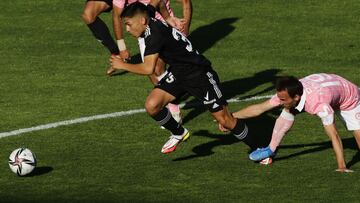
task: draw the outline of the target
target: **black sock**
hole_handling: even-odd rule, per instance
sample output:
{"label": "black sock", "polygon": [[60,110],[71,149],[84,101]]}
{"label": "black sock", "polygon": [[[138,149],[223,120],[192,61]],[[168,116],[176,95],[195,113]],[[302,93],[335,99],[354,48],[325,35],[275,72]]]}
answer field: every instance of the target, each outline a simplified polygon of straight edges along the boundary
{"label": "black sock", "polygon": [[172,116],[170,112],[167,108],[163,108],[159,113],[152,117],[154,119],[162,126],[166,129],[170,131],[174,135],[181,135],[183,134],[185,129],[178,123],[176,121]]}
{"label": "black sock", "polygon": [[94,22],[87,25],[97,40],[98,40],[109,50],[111,54],[115,54],[117,55],[119,54],[119,50],[115,42],[112,37],[108,28],[104,22],[98,17],[97,17]]}
{"label": "black sock", "polygon": [[231,131],[234,135],[237,138],[242,141],[252,149],[256,148],[255,147],[255,144],[251,136],[249,136],[248,129],[247,125],[241,120],[237,119],[237,122],[235,126]]}

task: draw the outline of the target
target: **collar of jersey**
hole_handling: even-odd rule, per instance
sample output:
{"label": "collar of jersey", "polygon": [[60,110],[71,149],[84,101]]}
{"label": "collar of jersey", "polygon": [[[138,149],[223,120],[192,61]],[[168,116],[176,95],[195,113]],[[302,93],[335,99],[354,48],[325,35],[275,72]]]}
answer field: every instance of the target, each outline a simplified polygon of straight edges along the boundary
{"label": "collar of jersey", "polygon": [[305,92],[304,90],[299,103],[295,108],[296,109],[300,112],[304,109],[306,98],[306,90]]}

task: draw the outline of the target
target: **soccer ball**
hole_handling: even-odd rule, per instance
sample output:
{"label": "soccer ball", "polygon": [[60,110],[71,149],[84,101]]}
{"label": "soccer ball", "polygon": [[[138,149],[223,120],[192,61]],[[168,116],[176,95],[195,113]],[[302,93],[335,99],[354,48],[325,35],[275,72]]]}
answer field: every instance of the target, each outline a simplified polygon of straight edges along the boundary
{"label": "soccer ball", "polygon": [[28,174],[32,172],[36,166],[36,157],[34,153],[30,150],[26,148],[18,148],[11,153],[9,157],[9,166],[11,170],[19,176],[23,176]]}

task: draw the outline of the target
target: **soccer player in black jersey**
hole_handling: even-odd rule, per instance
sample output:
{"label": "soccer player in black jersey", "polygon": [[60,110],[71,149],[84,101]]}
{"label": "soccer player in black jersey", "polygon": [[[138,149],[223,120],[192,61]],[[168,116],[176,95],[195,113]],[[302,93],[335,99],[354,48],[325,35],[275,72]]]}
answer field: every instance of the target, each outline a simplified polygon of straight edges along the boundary
{"label": "soccer player in black jersey", "polygon": [[121,15],[125,23],[127,31],[136,38],[143,37],[145,42],[144,62],[139,64],[129,64],[117,57],[111,56],[111,68],[124,70],[138,74],[145,75],[153,74],[156,62],[159,57],[169,64],[168,74],[162,79],[158,83],[148,96],[146,100],[145,107],[148,114],[161,125],[171,132],[172,135],[162,148],[161,153],[169,153],[175,150],[178,144],[187,139],[190,135],[188,130],[174,120],[165,106],[170,102],[182,96],[183,94],[188,93],[200,100],[209,110],[214,117],[221,125],[230,130],[239,139],[250,145],[250,140],[247,127],[243,121],[234,118],[227,109],[227,104],[218,85],[219,81],[217,73],[212,69],[210,61],[196,51],[192,46],[191,42],[179,31],[149,16],[149,9],[143,4],[138,2],[129,5],[123,11]]}

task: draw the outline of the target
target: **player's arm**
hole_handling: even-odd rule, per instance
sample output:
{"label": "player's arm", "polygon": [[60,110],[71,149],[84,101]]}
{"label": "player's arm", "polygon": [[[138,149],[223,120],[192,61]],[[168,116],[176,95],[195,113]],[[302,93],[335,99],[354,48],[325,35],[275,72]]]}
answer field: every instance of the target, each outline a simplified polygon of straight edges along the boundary
{"label": "player's arm", "polygon": [[149,10],[152,15],[154,15],[151,17],[154,17],[156,11],[160,11],[159,12],[166,22],[171,26],[177,29],[182,32],[184,31],[184,21],[173,16],[171,16],[168,10],[164,1],[162,0],[151,0],[148,5]]}
{"label": "player's arm", "polygon": [[182,0],[183,15],[184,23],[184,33],[187,37],[189,35],[189,31],[192,17],[192,4],[191,0]]}
{"label": "player's arm", "polygon": [[330,106],[326,104],[324,105],[319,105],[319,107],[320,111],[316,114],[320,117],[324,127],[326,133],[330,139],[332,143],[333,149],[334,150],[338,166],[338,169],[335,171],[344,172],[352,172],[352,170],[347,169],[346,166],[344,159],[343,148],[341,139],[337,131],[334,121],[334,112]]}
{"label": "player's arm", "polygon": [[236,118],[243,119],[252,118],[260,115],[265,112],[270,110],[276,107],[271,104],[270,100],[267,100],[267,101],[257,104],[251,105],[236,112],[235,112],[231,114]]}
{"label": "player's arm", "polygon": [[338,166],[338,169],[335,171],[342,172],[354,172],[351,170],[347,169],[344,158],[343,147],[341,139],[337,131],[336,127],[334,123],[333,123],[329,125],[324,125],[324,128],[326,133],[329,137],[332,143],[333,149],[334,150]]}
{"label": "player's arm", "polygon": [[269,146],[272,152],[276,152],[275,151],[280,144],[283,138],[286,134],[291,128],[293,126],[295,117],[289,110],[284,108],[281,113],[279,117],[276,119],[272,134],[271,140]]}
{"label": "player's arm", "polygon": [[[268,100],[262,103],[251,105],[236,112],[233,112],[232,115],[234,118],[243,119],[252,118],[258,116],[267,111],[271,109],[276,107],[271,104],[270,100]],[[219,123],[218,127],[220,131],[224,132],[228,132],[229,130],[224,127],[220,124]]]}
{"label": "player's arm", "polygon": [[144,57],[144,61],[143,63],[135,64],[130,64],[123,61],[124,60],[120,58],[115,56],[111,56],[110,61],[111,65],[110,69],[111,68],[115,70],[123,70],[131,72],[136,74],[145,75],[149,75],[153,73],[155,68],[156,62],[158,58],[159,53],[154,53],[156,54],[147,55]]}
{"label": "player's arm", "polygon": [[124,31],[122,22],[120,17],[123,10],[123,8],[121,8],[115,5],[113,5],[112,17],[113,21],[113,27],[115,36],[120,53],[120,57],[124,59],[129,59],[130,57],[130,52],[127,50],[126,45],[124,39]]}

